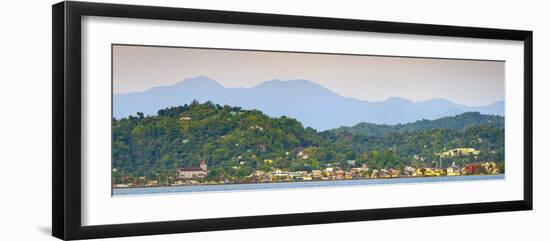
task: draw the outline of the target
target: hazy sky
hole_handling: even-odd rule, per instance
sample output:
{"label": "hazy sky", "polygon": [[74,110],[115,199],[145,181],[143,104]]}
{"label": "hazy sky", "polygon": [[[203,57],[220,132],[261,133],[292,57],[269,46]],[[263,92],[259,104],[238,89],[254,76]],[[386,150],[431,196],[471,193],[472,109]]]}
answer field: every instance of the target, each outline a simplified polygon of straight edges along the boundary
{"label": "hazy sky", "polygon": [[274,79],[286,80],[306,79],[319,84],[341,95],[368,101],[383,101],[390,97],[400,97],[416,101],[438,98],[444,98],[459,104],[474,105],[487,105],[504,99],[504,62],[496,61],[455,60],[439,59],[340,55],[326,54],[282,53],[274,52],[227,50],[133,46],[124,46],[116,45],[113,49],[113,93],[123,93],[143,91],[156,86],[171,85],[188,78],[203,75],[215,80],[226,87],[253,87],[262,82]]}

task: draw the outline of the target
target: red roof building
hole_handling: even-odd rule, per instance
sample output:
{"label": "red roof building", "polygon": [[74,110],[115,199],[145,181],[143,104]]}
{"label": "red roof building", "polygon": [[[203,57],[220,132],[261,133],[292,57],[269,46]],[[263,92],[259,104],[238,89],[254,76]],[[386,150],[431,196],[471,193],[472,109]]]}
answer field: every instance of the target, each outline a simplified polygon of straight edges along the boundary
{"label": "red roof building", "polygon": [[467,174],[475,174],[481,167],[481,165],[479,164],[469,164],[464,167],[464,172]]}

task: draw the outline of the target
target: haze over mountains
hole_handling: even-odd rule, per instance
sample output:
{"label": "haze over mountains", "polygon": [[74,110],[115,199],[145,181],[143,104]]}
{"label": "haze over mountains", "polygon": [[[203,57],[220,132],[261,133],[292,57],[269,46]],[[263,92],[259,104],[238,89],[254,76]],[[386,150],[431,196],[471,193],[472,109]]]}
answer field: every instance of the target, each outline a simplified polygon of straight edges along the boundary
{"label": "haze over mountains", "polygon": [[504,116],[504,101],[499,101],[487,106],[467,106],[454,103],[445,99],[435,99],[418,102],[413,102],[404,98],[393,97],[381,102],[374,102],[364,101],[339,95],[313,82],[306,80],[292,80],[288,81],[274,80],[264,82],[252,88],[227,88],[206,76],[201,76],[187,79],[170,86],[155,87],[143,92],[139,92],[113,95],[113,117],[121,118],[141,112],[147,115],[155,115],[159,109],[188,104],[195,99],[200,102],[211,101],[215,104],[237,106],[247,109],[257,109],[270,116],[277,117],[284,115],[295,118],[306,126],[314,128],[320,131],[346,126],[352,126],[362,122],[391,125],[411,122],[423,119],[435,119],[447,116],[452,116],[466,112],[476,112]]}

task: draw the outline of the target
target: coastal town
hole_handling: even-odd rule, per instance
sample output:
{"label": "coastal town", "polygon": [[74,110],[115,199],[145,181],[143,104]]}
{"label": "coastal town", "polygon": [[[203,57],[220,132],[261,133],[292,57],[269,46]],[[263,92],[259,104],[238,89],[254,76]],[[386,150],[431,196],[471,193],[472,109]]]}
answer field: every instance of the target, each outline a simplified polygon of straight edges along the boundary
{"label": "coastal town", "polygon": [[[310,181],[325,181],[365,179],[405,178],[428,177],[457,176],[476,175],[495,175],[503,173],[503,167],[499,165],[497,161],[491,160],[465,164],[461,166],[453,162],[447,166],[443,166],[441,159],[468,154],[476,155],[480,152],[472,148],[456,148],[438,154],[440,158],[439,161],[430,166],[426,165],[408,166],[384,168],[379,169],[370,167],[365,163],[357,165],[355,160],[347,160],[348,164],[348,168],[344,168],[336,165],[326,164],[324,168],[309,170],[305,170],[291,171],[271,166],[270,170],[253,170],[250,174],[243,177],[226,177],[221,180],[215,180],[209,177],[209,172],[206,160],[200,160],[199,166],[193,167],[185,167],[177,169],[175,174],[154,179],[150,179],[144,176],[138,177],[124,176],[121,183],[113,182],[113,188],[125,188],[171,186],[206,185],[233,184],[244,183],[264,183],[287,182]],[[268,164],[273,160],[264,160]],[[240,168],[237,165],[233,168]],[[116,173],[116,168],[112,171]]]}

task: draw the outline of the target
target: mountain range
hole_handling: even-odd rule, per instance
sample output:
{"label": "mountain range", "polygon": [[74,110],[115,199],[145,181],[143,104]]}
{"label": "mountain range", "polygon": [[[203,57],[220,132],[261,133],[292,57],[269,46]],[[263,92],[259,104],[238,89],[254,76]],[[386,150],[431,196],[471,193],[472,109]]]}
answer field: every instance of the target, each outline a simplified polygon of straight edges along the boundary
{"label": "mountain range", "polygon": [[352,126],[362,122],[391,125],[412,122],[424,119],[431,120],[448,116],[452,116],[466,112],[478,112],[482,114],[488,114],[504,116],[504,101],[499,101],[487,106],[469,106],[457,104],[445,99],[433,99],[425,101],[415,102],[403,98],[393,97],[384,101],[376,102],[365,101],[340,95],[320,85],[308,80],[294,80],[284,81],[276,79],[264,82],[252,88],[227,88],[215,81],[205,76],[199,76],[181,81],[173,85],[156,87],[145,91],[113,95],[113,118],[123,118],[141,112],[147,115],[155,115],[159,109],[187,104],[195,100],[202,102],[211,101],[215,104],[237,106],[247,109],[257,109],[273,117],[285,116],[297,119],[307,127],[311,127],[320,131],[346,126]]}

